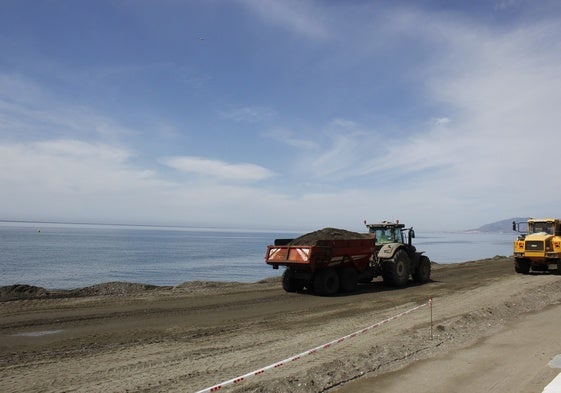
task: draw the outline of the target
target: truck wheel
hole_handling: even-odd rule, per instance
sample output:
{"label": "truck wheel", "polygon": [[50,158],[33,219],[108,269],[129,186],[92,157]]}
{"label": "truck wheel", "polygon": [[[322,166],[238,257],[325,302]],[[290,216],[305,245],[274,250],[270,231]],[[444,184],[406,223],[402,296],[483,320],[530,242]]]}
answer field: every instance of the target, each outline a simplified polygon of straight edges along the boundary
{"label": "truck wheel", "polygon": [[431,262],[427,256],[420,256],[419,264],[412,275],[414,281],[418,283],[425,283],[430,280],[431,268]]}
{"label": "truck wheel", "polygon": [[515,258],[515,269],[516,273],[525,274],[529,274],[530,270],[530,261],[526,259],[522,258]]}
{"label": "truck wheel", "polygon": [[294,274],[291,268],[286,268],[282,276],[282,283],[283,289],[287,292],[296,292],[298,288],[298,283],[294,276]]}
{"label": "truck wheel", "polygon": [[358,275],[355,269],[351,267],[348,267],[341,270],[340,275],[340,288],[341,292],[351,292],[355,291],[357,284]]}
{"label": "truck wheel", "polygon": [[387,260],[382,263],[382,274],[384,282],[397,287],[402,287],[406,285],[408,281],[410,272],[410,263],[409,258],[407,254],[404,250],[398,250],[394,255],[392,259]]}
{"label": "truck wheel", "polygon": [[314,292],[318,295],[323,296],[331,296],[337,293],[339,289],[339,277],[336,272],[332,269],[327,269],[319,271],[315,276],[313,283]]}

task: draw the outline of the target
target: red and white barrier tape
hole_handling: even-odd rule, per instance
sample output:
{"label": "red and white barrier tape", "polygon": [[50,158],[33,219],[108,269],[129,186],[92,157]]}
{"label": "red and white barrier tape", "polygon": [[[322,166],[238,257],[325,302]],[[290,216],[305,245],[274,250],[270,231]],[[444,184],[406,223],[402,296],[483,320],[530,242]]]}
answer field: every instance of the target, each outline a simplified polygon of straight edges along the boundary
{"label": "red and white barrier tape", "polygon": [[360,334],[364,334],[373,329],[387,323],[399,318],[432,303],[432,298],[427,302],[400,313],[377,323],[345,336],[296,355],[259,369],[204,389],[195,393],[206,393],[215,392],[228,385],[241,382],[250,377],[261,374],[268,370],[280,367],[290,362],[298,360],[305,356],[313,354],[320,350],[328,348],[333,345],[340,343],[344,341],[355,337]]}

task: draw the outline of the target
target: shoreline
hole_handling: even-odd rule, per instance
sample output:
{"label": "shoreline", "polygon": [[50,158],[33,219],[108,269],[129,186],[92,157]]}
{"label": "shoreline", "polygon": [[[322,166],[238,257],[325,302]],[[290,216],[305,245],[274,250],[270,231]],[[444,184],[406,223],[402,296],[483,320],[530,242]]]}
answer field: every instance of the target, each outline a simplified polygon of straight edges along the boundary
{"label": "shoreline", "polygon": [[[182,289],[210,287],[216,288],[217,287],[230,288],[234,286],[242,287],[275,282],[281,283],[282,278],[280,275],[269,277],[253,282],[198,280],[186,281],[176,285],[156,285],[136,282],[122,281],[109,281],[82,287],[67,289],[53,289],[27,284],[15,284],[0,286],[0,302],[19,300],[65,298],[110,295],[135,294],[150,291],[171,291],[175,289]],[[432,268],[435,269],[445,268],[448,266],[460,266],[468,264],[478,264],[511,257],[496,255],[494,257],[455,263],[445,263],[431,262]]]}
{"label": "shoreline", "polygon": [[50,299],[96,296],[129,295],[153,291],[164,291],[183,290],[209,288],[226,288],[250,286],[279,282],[281,282],[281,276],[276,277],[272,277],[250,283],[246,283],[233,281],[204,281],[200,280],[188,281],[182,283],[174,286],[168,285],[161,286],[148,284],[119,281],[111,281],[73,289],[49,289],[42,287],[25,284],[16,284],[4,286],[0,286],[0,302],[19,300]]}

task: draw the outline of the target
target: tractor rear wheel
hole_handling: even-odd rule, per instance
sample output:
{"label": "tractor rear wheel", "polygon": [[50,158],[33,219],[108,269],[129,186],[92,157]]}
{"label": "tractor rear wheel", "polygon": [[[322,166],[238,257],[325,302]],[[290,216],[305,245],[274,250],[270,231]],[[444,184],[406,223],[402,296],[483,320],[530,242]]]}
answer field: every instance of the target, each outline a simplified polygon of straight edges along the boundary
{"label": "tractor rear wheel", "polygon": [[430,259],[426,256],[422,255],[420,258],[419,263],[417,267],[412,275],[414,281],[418,283],[425,283],[430,280],[431,268],[431,264]]}
{"label": "tractor rear wheel", "polygon": [[406,285],[408,281],[410,273],[410,263],[409,258],[407,254],[404,250],[399,250],[395,253],[393,258],[382,262],[382,274],[384,282],[397,287],[402,287]]}
{"label": "tractor rear wheel", "polygon": [[317,295],[324,296],[331,296],[337,293],[339,289],[339,277],[336,272],[332,269],[326,269],[318,272],[315,276],[313,282],[313,287],[314,291]]}
{"label": "tractor rear wheel", "polygon": [[530,270],[530,262],[528,259],[522,258],[515,258],[515,269],[516,273],[525,274],[529,274]]}

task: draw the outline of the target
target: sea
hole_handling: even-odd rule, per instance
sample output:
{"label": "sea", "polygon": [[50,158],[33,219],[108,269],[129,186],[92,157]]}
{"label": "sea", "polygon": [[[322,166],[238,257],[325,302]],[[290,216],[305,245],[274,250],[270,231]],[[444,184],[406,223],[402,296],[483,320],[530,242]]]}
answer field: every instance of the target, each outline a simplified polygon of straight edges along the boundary
{"label": "sea", "polygon": [[[267,245],[273,244],[275,238],[294,238],[304,234],[287,231],[204,228],[50,223],[0,221],[0,286],[16,284],[26,284],[52,289],[73,289],[113,281],[122,281],[156,285],[176,285],[189,281],[210,281],[250,283],[282,275],[282,269],[274,270],[264,262]],[[512,233],[444,232],[423,232],[416,230],[415,246],[433,261],[443,264],[456,263],[493,257],[497,255],[506,256],[512,255],[512,243],[516,236]]]}

